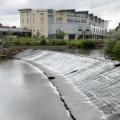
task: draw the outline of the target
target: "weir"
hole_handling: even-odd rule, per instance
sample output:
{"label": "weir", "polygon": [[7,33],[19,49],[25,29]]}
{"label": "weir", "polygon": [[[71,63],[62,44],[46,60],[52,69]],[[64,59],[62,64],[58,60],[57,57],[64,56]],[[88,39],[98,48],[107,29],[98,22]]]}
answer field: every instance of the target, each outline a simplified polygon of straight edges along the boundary
{"label": "weir", "polygon": [[[120,120],[120,91],[120,67],[118,66],[114,66],[119,62],[103,59],[95,59],[91,57],[87,57],[83,55],[76,55],[68,53],[64,53],[48,51],[36,50],[29,49],[15,56],[15,58],[28,62],[34,65],[36,65],[36,67],[43,66],[50,71],[54,72],[61,75],[61,76],[65,78],[64,81],[67,81],[66,86],[70,84],[75,88],[79,91],[80,91],[91,101],[87,101],[88,103],[91,102],[97,109],[103,113],[102,115],[101,115],[103,119],[114,120]],[[56,80],[58,79],[54,80],[54,84],[56,84],[57,88],[61,90],[65,98],[70,91],[66,94],[64,93],[66,92],[62,91],[62,88],[64,89],[65,87],[58,85],[64,80]],[[79,103],[78,107],[76,111],[74,111],[74,107],[70,104],[69,105],[71,110],[73,110],[73,114],[79,118]],[[90,119],[93,120],[98,120],[96,119]],[[77,100],[76,105],[78,101]],[[69,99],[68,102],[69,104]],[[76,98],[77,99],[77,95]]]}

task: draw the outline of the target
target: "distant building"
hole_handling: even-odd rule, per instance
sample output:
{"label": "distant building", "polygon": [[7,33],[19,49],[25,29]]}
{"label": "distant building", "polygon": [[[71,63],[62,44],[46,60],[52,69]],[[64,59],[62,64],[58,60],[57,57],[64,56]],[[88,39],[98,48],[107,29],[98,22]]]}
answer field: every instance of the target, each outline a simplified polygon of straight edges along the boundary
{"label": "distant building", "polygon": [[3,26],[0,22],[0,35],[7,34],[17,35],[26,36],[26,35],[31,36],[31,30],[23,28],[18,28],[15,26],[9,27],[11,26]]}
{"label": "distant building", "polygon": [[36,35],[48,37],[55,37],[57,31],[62,31],[64,34],[64,39],[73,39],[82,38],[91,39],[89,38],[96,39],[100,39],[106,37],[106,33],[108,29],[108,21],[106,21],[102,19],[97,16],[95,16],[87,11],[75,11],[74,9],[62,10],[58,10],[58,11],[51,9],[20,9],[20,22],[21,28],[27,28],[32,30],[32,36],[36,36]]}

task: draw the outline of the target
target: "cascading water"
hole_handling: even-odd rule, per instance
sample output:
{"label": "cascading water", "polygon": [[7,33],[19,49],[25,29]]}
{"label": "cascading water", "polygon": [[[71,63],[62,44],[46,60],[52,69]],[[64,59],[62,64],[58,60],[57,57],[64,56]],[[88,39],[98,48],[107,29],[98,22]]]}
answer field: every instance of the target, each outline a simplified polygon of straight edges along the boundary
{"label": "cascading water", "polygon": [[42,64],[44,66],[48,67],[48,68],[57,72],[61,74],[67,79],[70,81],[86,95],[100,110],[102,110],[107,117],[108,120],[120,120],[120,67],[116,67],[114,66],[115,62],[109,60],[103,59],[96,59],[88,57],[81,55],[76,55],[64,53],[54,52],[50,51],[34,50],[28,50],[15,56],[17,58],[28,61],[34,62],[38,64]]}

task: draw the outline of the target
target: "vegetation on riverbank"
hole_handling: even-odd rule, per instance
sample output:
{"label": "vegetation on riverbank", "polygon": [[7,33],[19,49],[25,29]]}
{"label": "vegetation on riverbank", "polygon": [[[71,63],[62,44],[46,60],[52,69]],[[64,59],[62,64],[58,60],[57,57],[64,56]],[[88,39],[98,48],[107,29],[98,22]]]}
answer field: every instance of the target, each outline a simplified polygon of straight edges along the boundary
{"label": "vegetation on riverbank", "polygon": [[[8,44],[8,48],[10,44],[11,47],[12,45],[13,51],[9,50],[5,53],[7,53],[7,55],[11,53],[14,53],[14,50],[16,53],[16,51],[13,47],[24,47],[28,46],[26,47],[39,46],[37,47],[41,46],[43,47],[45,46],[50,47],[48,46],[53,47],[54,46],[60,47],[65,46],[66,48],[79,49],[91,50],[92,49],[105,47],[105,55],[106,53],[108,57],[109,55],[109,58],[117,60],[120,60],[120,32],[114,32],[114,34],[113,32],[105,42],[105,44],[103,40],[73,40],[54,39],[50,39],[42,37],[42,38],[26,37],[7,37],[6,43],[5,46],[7,46]],[[4,53],[0,53],[1,57],[5,57],[6,56],[2,55]]]}
{"label": "vegetation on riverbank", "polygon": [[15,54],[20,51],[19,48],[22,49],[27,49],[31,48],[40,49],[50,49],[50,51],[53,47],[54,50],[60,50],[72,48],[70,49],[76,49],[91,50],[96,48],[102,44],[103,44],[103,41],[99,40],[71,40],[55,39],[48,39],[43,37],[41,38],[24,37],[7,37],[7,40],[6,38],[3,45],[1,45],[1,51],[3,52],[0,52],[0,57],[10,57],[14,55]]}
{"label": "vegetation on riverbank", "polygon": [[15,47],[12,47],[8,48],[4,48],[0,49],[0,59],[9,58],[11,58],[18,53],[25,50],[24,48]]}
{"label": "vegetation on riverbank", "polygon": [[13,40],[13,38],[9,41],[15,46],[67,46],[71,48],[75,48],[86,49],[94,49],[104,43],[102,42],[104,41],[90,40],[71,40],[55,39],[39,38],[22,37],[21,37],[19,38],[14,38]]}
{"label": "vegetation on riverbank", "polygon": [[109,57],[113,59],[118,60],[120,61],[120,32],[116,32],[112,34],[107,41],[107,44],[105,52]]}

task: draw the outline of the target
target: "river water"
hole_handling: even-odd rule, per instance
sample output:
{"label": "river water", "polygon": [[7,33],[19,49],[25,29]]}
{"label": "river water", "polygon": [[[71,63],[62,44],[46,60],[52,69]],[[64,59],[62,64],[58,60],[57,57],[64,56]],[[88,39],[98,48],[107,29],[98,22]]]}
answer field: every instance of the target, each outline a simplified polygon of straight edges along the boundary
{"label": "river water", "polygon": [[[64,107],[50,82],[47,79],[41,71],[37,69],[40,65],[44,66],[52,71],[54,71],[62,75],[68,81],[79,91],[79,90],[86,95],[89,99],[97,108],[103,112],[107,120],[120,120],[120,67],[115,67],[116,61],[106,60],[104,57],[103,51],[97,50],[86,52],[77,50],[58,52],[39,50],[35,50],[29,49],[24,52],[17,55],[16,58],[22,60],[22,61],[15,60],[0,60],[0,97],[1,95],[0,104],[0,119],[3,120],[62,120],[68,120],[70,119]],[[63,89],[63,85],[61,85],[60,80],[54,82],[58,85],[63,93],[67,92],[65,98],[67,98],[68,102],[70,101],[71,110],[75,110],[75,114],[79,119],[81,114],[80,114],[79,110],[84,112],[84,108],[82,111],[78,103],[82,102],[76,98],[74,103],[71,102],[75,100],[67,95],[73,92],[72,91]],[[86,119],[80,119],[85,120],[102,120],[100,119],[90,119],[89,117]],[[33,64],[31,65],[26,63],[21,61],[27,62]],[[72,107],[75,108],[75,104],[77,109],[72,109]],[[36,63],[36,67],[32,67]],[[65,88],[68,84],[67,82]],[[64,79],[63,82],[64,84]]]}
{"label": "river water", "polygon": [[30,65],[20,61],[16,60],[1,60],[0,63],[0,120],[71,120],[59,97],[51,84],[43,74],[41,71]]}

